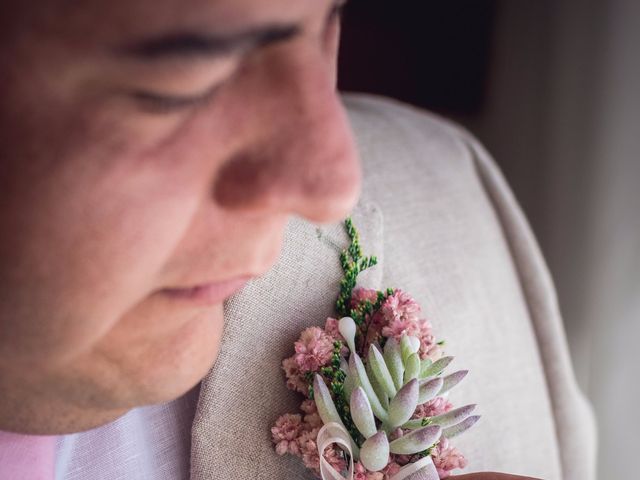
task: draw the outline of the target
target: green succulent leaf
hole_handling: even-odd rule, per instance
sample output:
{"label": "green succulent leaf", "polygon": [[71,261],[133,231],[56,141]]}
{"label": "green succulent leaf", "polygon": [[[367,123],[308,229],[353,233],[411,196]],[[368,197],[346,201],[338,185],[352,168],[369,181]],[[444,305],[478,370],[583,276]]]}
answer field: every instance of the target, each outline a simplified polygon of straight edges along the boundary
{"label": "green succulent leaf", "polygon": [[404,379],[404,383],[408,383],[411,379],[417,379],[420,373],[420,361],[419,357],[417,353],[412,353],[407,359],[405,365]]}
{"label": "green succulent leaf", "polygon": [[436,377],[425,382],[421,384],[419,391],[419,395],[418,404],[421,405],[435,398],[437,394],[441,391],[444,381],[442,377]]}
{"label": "green succulent leaf", "polygon": [[387,465],[389,458],[390,445],[386,434],[384,431],[380,431],[368,438],[361,447],[360,456],[360,460],[366,469],[372,472],[376,472],[382,470]]}
{"label": "green succulent leaf", "polygon": [[349,372],[349,368],[348,363],[343,357],[340,357],[340,369],[346,374],[350,373]]}
{"label": "green succulent leaf", "polygon": [[390,402],[388,419],[387,424],[391,430],[400,426],[409,420],[415,411],[418,404],[419,385],[417,379],[413,379],[402,388]]}
{"label": "green succulent leaf", "polygon": [[355,352],[355,338],[357,327],[355,321],[350,317],[344,317],[339,320],[338,324],[338,328],[340,333],[346,341],[348,347],[351,352]]}
{"label": "green succulent leaf", "polygon": [[395,454],[408,455],[412,455],[423,451],[427,449],[437,442],[442,433],[442,428],[439,426],[427,426],[413,431],[395,440],[390,443],[390,452]]}
{"label": "green succulent leaf", "polygon": [[388,409],[389,403],[389,398],[384,388],[382,387],[377,378],[374,374],[373,369],[371,362],[367,362],[365,365],[365,370],[373,388],[384,409]]}
{"label": "green succulent leaf", "polygon": [[458,424],[470,416],[473,411],[474,411],[476,407],[475,403],[470,405],[464,406],[450,411],[441,415],[437,416],[431,417],[429,419],[430,424],[439,425],[443,428]]}
{"label": "green succulent leaf", "polygon": [[419,340],[416,338],[405,334],[401,338],[400,344],[403,363],[406,365],[407,360],[411,354],[415,353],[419,350],[420,344]]}
{"label": "green succulent leaf", "polygon": [[430,358],[426,358],[421,360],[421,370],[420,368],[421,374],[420,377],[423,378],[425,377],[422,373],[423,372],[433,364],[432,360]]}
{"label": "green succulent leaf", "polygon": [[435,376],[440,374],[452,361],[455,358],[451,356],[446,356],[448,357],[443,357],[432,363],[427,365],[426,363],[423,364],[420,375],[421,378],[425,378]]}
{"label": "green succulent leaf", "polygon": [[350,396],[350,406],[352,419],[355,425],[365,438],[369,438],[376,434],[377,430],[375,420],[371,406],[366,394],[362,387],[357,387]]}
{"label": "green succulent leaf", "polygon": [[[324,425],[333,422],[337,423],[347,430],[339,415],[329,391],[323,379],[320,375],[316,374],[314,378],[314,399],[320,417]],[[359,455],[359,447],[350,435],[351,447],[354,455],[357,459]]]}
{"label": "green succulent leaf", "polygon": [[468,373],[468,370],[460,370],[449,375],[443,378],[443,384],[442,388],[438,394],[441,395],[449,391],[464,379]]}
{"label": "green succulent leaf", "polygon": [[383,389],[385,392],[387,397],[392,398],[396,395],[397,391],[393,378],[386,364],[383,356],[375,345],[372,345],[369,350],[368,363],[371,367],[373,373],[378,383]]}
{"label": "green succulent leaf", "polygon": [[364,364],[357,353],[353,352],[350,357],[350,368],[352,375],[355,375],[358,383],[364,390],[370,402],[374,415],[383,422],[386,422],[388,416],[387,412],[383,407],[376,394],[368,378]]}
{"label": "green succulent leaf", "polygon": [[470,428],[480,419],[480,416],[470,416],[463,421],[453,426],[447,428],[443,430],[443,437],[450,439],[456,437]]}
{"label": "green succulent leaf", "polygon": [[429,417],[425,417],[423,418],[413,419],[409,421],[402,425],[402,428],[405,429],[413,430],[424,427],[431,424],[429,420]]}
{"label": "green succulent leaf", "polygon": [[349,373],[347,373],[347,374],[344,381],[343,386],[345,394],[345,398],[350,398],[356,386],[356,380],[355,376]]}
{"label": "green succulent leaf", "polygon": [[403,385],[404,364],[402,359],[400,343],[394,338],[389,338],[384,347],[384,352],[383,356],[387,367],[392,377],[396,389],[400,389]]}
{"label": "green succulent leaf", "polygon": [[324,424],[335,422],[345,427],[338,413],[328,388],[320,375],[316,374],[314,378],[314,398],[320,417]]}

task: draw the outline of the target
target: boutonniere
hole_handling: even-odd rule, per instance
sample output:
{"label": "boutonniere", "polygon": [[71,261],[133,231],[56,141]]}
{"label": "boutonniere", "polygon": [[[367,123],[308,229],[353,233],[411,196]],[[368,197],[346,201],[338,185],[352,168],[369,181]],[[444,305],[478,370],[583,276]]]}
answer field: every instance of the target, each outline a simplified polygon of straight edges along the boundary
{"label": "boutonniere", "polygon": [[444,354],[442,341],[437,341],[430,322],[422,317],[420,305],[407,293],[393,288],[382,291],[357,287],[358,274],[378,263],[376,257],[363,255],[358,233],[351,220],[347,218],[345,225],[351,241],[340,257],[344,273],[336,305],[337,318],[327,318],[324,328],[311,327],[304,330],[294,345],[295,353],[283,361],[287,387],[304,396],[299,413],[282,415],[270,430],[278,455],[290,454],[300,457],[306,466],[324,480],[435,480],[448,477],[452,470],[467,466],[464,457],[449,441],[470,428],[480,417],[472,415],[475,405],[454,408],[448,399],[448,392],[466,376],[467,370],[444,374],[453,358]]}

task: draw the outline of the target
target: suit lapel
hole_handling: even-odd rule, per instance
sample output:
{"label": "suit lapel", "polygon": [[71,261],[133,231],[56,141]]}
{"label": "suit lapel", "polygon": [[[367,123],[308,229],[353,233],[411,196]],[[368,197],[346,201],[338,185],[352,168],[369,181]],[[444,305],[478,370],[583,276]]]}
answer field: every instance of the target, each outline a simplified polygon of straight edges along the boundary
{"label": "suit lapel", "polygon": [[[342,273],[338,255],[349,243],[342,224],[319,227],[295,218],[288,226],[280,259],[269,273],[249,284],[225,304],[225,329],[218,360],[203,381],[192,430],[191,479],[269,479],[312,478],[298,458],[276,456],[270,440],[270,428],[277,417],[284,413],[297,413],[301,397],[286,389],[280,361],[292,354],[293,343],[304,328],[314,325],[323,326],[327,317],[334,315],[334,306]],[[361,202],[354,210],[352,217],[361,235],[364,253],[377,255],[380,263],[361,277],[364,285],[379,288],[382,277],[382,211],[376,205]]]}

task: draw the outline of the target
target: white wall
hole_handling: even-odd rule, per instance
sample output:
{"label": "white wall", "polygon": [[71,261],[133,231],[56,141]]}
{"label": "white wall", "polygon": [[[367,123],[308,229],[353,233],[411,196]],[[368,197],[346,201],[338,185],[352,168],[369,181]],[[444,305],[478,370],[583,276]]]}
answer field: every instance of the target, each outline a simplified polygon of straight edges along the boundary
{"label": "white wall", "polygon": [[597,410],[602,437],[601,441],[600,478],[637,478],[637,457],[640,446],[640,332],[640,3],[636,0],[610,0],[607,4],[607,15],[604,19],[603,53],[600,90],[596,93],[597,103],[594,119],[593,155],[594,163],[591,186],[594,191],[589,206],[591,217],[586,233],[588,262],[584,315],[592,331],[588,358],[590,367],[588,390]]}
{"label": "white wall", "polygon": [[640,443],[640,269],[640,1],[636,0],[502,0],[496,35],[487,109],[480,117],[461,119],[484,140],[502,167],[531,220],[555,278],[579,381],[597,409],[600,431],[600,480],[637,478],[633,468]]}

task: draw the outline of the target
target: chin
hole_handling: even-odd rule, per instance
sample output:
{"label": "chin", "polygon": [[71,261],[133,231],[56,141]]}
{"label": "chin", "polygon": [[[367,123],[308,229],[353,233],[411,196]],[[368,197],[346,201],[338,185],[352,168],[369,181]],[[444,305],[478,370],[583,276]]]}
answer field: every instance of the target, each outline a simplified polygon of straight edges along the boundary
{"label": "chin", "polygon": [[[110,347],[108,356],[116,361],[108,363],[107,368],[113,372],[115,367],[116,377],[107,382],[100,382],[98,388],[102,394],[90,396],[94,407],[111,408],[132,408],[171,401],[185,394],[201,381],[214,364],[218,354],[223,327],[223,311],[222,304],[190,312],[187,316],[182,312],[172,312],[163,316],[157,315],[145,318],[145,324],[139,324],[138,333],[134,336],[124,333],[128,339],[125,346],[121,343]],[[174,328],[159,329],[158,325],[170,326],[175,324]],[[91,372],[94,379],[96,372]]]}
{"label": "chin", "polygon": [[218,354],[222,329],[222,307],[219,311],[207,312],[188,322],[176,335],[166,342],[165,347],[156,351],[153,357],[157,360],[151,364],[147,364],[150,369],[141,382],[144,390],[148,393],[147,404],[166,402],[176,399],[189,391],[203,379],[214,364]]}
{"label": "chin", "polygon": [[[38,390],[47,394],[34,394],[29,388],[25,388],[24,400],[14,406],[17,414],[9,416],[0,415],[3,429],[22,433],[54,435],[78,432],[97,427],[115,420],[133,408],[169,402],[182,396],[198,384],[214,364],[218,354],[223,326],[223,310],[221,305],[187,315],[156,316],[156,324],[146,324],[133,335],[126,328],[120,332],[127,341],[106,343],[60,368],[36,375]],[[158,324],[165,325],[165,329],[158,331]],[[0,414],[4,404],[0,400]]]}

